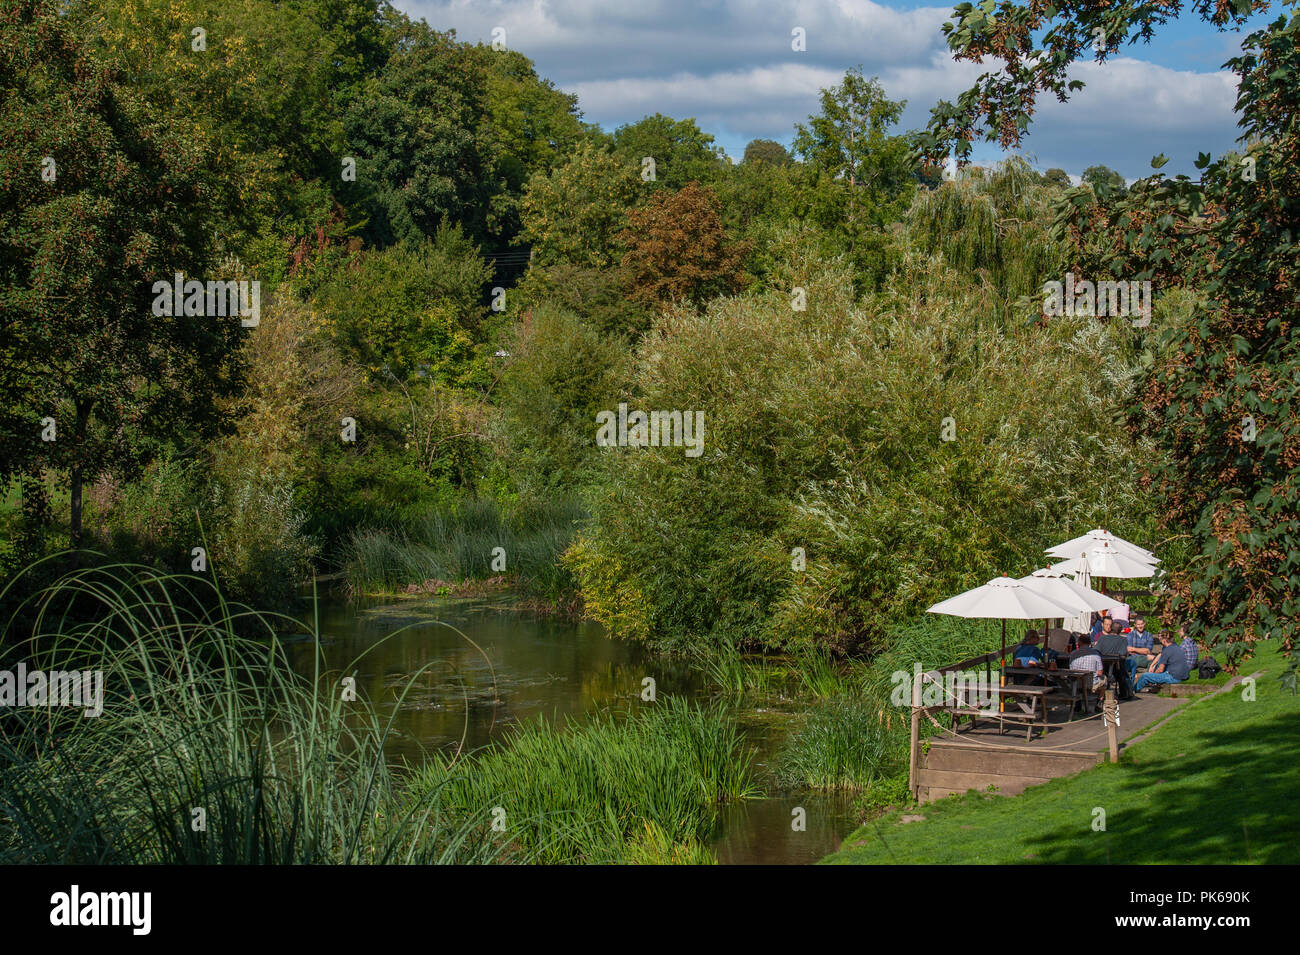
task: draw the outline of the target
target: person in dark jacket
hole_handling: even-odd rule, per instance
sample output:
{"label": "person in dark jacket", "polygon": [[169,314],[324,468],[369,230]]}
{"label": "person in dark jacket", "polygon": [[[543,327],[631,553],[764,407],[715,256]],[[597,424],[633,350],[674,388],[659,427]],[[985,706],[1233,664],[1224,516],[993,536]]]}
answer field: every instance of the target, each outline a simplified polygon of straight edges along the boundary
{"label": "person in dark jacket", "polygon": [[1126,664],[1128,653],[1128,639],[1121,633],[1104,633],[1097,642],[1097,648],[1102,657],[1107,670],[1115,676],[1120,698],[1129,698],[1133,695],[1132,686],[1129,680]]}

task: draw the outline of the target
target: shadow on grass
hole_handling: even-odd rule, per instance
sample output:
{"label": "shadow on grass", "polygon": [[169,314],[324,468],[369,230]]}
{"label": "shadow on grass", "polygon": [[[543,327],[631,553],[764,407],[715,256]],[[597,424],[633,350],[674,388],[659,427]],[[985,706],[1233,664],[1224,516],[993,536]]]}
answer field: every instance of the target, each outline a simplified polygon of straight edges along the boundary
{"label": "shadow on grass", "polygon": [[1189,861],[1201,863],[1295,863],[1300,856],[1300,811],[1295,810],[1295,793],[1300,790],[1300,723],[1293,712],[1281,712],[1267,718],[1201,730],[1182,740],[1156,740],[1166,752],[1143,748],[1139,762],[1129,763],[1114,798],[1128,808],[1115,810],[1099,801],[1107,811],[1105,832],[1081,831],[1078,823],[1057,827],[1025,840],[1041,863],[1159,863]]}

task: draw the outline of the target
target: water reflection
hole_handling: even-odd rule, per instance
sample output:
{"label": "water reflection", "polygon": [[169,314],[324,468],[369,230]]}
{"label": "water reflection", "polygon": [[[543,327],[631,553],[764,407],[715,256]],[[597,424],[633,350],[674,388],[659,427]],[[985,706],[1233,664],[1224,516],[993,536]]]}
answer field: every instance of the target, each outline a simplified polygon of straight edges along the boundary
{"label": "water reflection", "polygon": [[[780,864],[811,864],[840,849],[840,840],[855,828],[851,815],[850,800],[846,797],[827,797],[803,794],[775,796],[726,807],[720,822],[721,832],[712,845],[720,863],[761,865]],[[802,823],[802,828],[796,828],[796,822]]]}

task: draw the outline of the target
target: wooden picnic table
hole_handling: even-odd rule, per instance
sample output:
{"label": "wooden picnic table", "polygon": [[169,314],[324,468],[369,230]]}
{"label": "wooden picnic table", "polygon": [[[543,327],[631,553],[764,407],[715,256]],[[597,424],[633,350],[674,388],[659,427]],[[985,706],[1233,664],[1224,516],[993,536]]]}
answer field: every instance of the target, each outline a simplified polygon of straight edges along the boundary
{"label": "wooden picnic table", "polygon": [[[1026,723],[1026,740],[1031,738],[1033,730],[1036,726],[1041,726],[1045,736],[1048,729],[1046,697],[1056,692],[1056,686],[1009,685],[996,688],[1000,698],[999,714],[999,734],[1005,733],[1004,720],[1011,720]],[[1030,707],[1029,712],[1006,711],[1005,704],[1008,698],[1016,702],[1027,700]],[[1041,712],[1041,719],[1037,718]]]}
{"label": "wooden picnic table", "polygon": [[1047,667],[1003,667],[1003,673],[1012,675],[1041,676],[1064,687],[1068,686],[1070,697],[1070,721],[1074,718],[1077,702],[1083,702],[1086,711],[1091,691],[1091,683],[1092,671],[1080,670],[1072,670],[1067,666],[1054,669]]}

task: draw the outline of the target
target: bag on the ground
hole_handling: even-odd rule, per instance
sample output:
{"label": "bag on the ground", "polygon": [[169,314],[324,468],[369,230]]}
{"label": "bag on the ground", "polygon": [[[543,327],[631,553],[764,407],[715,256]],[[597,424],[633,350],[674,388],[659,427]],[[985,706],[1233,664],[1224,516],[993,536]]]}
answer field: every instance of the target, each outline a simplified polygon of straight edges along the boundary
{"label": "bag on the ground", "polygon": [[1207,658],[1200,661],[1198,665],[1198,674],[1201,679],[1210,679],[1216,676],[1222,669],[1215,659],[1211,658]]}

